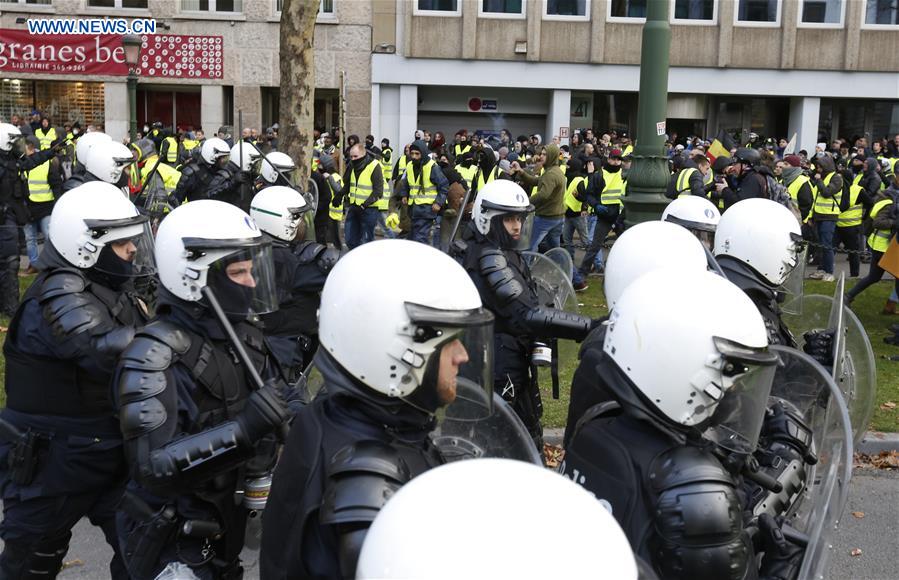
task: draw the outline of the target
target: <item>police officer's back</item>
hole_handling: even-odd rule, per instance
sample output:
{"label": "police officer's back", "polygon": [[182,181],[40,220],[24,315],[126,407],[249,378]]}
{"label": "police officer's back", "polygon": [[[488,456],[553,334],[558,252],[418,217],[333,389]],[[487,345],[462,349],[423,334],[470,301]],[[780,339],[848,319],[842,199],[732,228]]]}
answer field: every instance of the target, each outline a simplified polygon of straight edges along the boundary
{"label": "police officer's back", "polygon": [[[223,139],[216,138],[208,138],[200,148],[200,157],[197,163],[190,163],[182,169],[181,177],[174,192],[175,197],[179,203],[201,199],[214,198],[214,192],[210,194],[210,189],[213,184],[213,180],[222,169],[228,164],[230,156],[230,149]],[[220,185],[215,189],[221,189]]]}

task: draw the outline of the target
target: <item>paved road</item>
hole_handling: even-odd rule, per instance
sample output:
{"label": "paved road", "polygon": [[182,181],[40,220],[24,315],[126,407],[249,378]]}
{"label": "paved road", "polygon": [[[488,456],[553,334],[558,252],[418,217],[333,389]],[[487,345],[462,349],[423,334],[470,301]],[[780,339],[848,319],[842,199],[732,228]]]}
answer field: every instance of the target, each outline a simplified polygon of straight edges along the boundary
{"label": "paved road", "polygon": [[[836,539],[827,578],[831,580],[899,580],[899,565],[896,558],[899,551],[899,472],[857,469],[853,477],[849,503]],[[65,580],[84,579],[96,580],[107,576],[106,566],[111,555],[111,550],[105,543],[100,533],[83,520],[76,528],[72,546],[66,560],[82,562],[67,569],[58,577]],[[255,565],[255,553],[247,551],[245,561],[248,567],[247,580],[254,580],[259,577]],[[854,547],[863,550],[860,556],[853,557],[849,554]],[[858,519],[852,516],[850,512],[864,512],[864,518]]]}

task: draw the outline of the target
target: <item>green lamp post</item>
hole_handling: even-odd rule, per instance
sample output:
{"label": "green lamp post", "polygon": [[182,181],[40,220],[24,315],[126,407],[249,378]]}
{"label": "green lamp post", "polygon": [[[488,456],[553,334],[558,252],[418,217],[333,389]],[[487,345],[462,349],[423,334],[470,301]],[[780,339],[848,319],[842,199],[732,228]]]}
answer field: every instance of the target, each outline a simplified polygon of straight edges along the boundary
{"label": "green lamp post", "polygon": [[137,114],[136,95],[138,74],[142,41],[140,35],[124,35],[122,38],[122,43],[125,55],[124,57],[129,70],[127,78],[127,85],[129,104],[129,127],[130,143],[136,142],[137,122]]}

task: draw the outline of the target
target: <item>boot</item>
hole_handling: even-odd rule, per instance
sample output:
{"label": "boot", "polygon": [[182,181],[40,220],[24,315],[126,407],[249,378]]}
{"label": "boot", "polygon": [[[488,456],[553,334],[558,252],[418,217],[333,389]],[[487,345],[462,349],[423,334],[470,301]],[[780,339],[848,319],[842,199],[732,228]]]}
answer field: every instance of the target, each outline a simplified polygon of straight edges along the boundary
{"label": "boot", "polygon": [[897,302],[891,301],[892,300],[887,300],[882,311],[882,314],[887,315],[896,315],[897,313],[896,306],[897,308]]}

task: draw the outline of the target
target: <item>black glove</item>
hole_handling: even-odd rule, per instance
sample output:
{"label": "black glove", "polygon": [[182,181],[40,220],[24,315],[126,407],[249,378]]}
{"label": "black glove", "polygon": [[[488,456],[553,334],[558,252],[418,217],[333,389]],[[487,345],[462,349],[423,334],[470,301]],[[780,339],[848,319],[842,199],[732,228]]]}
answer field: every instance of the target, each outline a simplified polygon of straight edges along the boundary
{"label": "black glove", "polygon": [[824,331],[814,331],[806,332],[803,336],[805,340],[803,347],[803,351],[829,370],[833,368],[834,360],[833,345],[836,330],[829,329]]}
{"label": "black glove", "polygon": [[783,517],[774,518],[768,514],[761,514],[758,518],[758,524],[764,550],[764,555],[759,572],[759,580],[793,580],[797,577],[800,570],[805,552],[805,548],[794,543],[785,538],[781,528]]}
{"label": "black glove", "polygon": [[331,205],[336,208],[340,207],[342,198],[337,196],[333,196],[331,201]]}
{"label": "black glove", "polygon": [[237,419],[243,426],[251,440],[255,440],[283,426],[289,417],[289,409],[284,395],[283,386],[273,382],[267,382],[263,387],[253,392],[247,400],[246,406],[242,412],[238,415]]}

